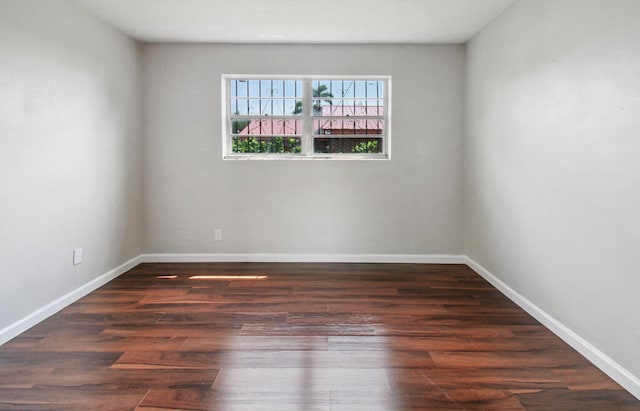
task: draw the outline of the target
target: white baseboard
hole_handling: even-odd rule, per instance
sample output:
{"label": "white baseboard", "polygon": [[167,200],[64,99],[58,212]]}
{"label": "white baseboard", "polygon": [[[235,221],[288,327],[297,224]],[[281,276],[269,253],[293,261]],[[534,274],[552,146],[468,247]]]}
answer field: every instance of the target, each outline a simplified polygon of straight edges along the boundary
{"label": "white baseboard", "polygon": [[415,255],[389,254],[385,255],[373,254],[231,254],[205,253],[159,253],[157,254],[141,254],[46,305],[12,324],[0,330],[0,345],[1,345],[91,292],[119,276],[142,262],[331,262],[354,263],[413,263],[436,264],[466,264],[519,306],[567,343],[636,397],[640,400],[640,379],[632,374],[594,346],[516,291],[475,261],[464,255]]}
{"label": "white baseboard", "polygon": [[142,254],[107,272],[13,323],[0,330],[0,345],[10,340],[64,308],[141,263],[146,262],[333,262],[356,263],[415,263],[448,264],[466,264],[466,257],[462,255],[435,255],[391,254],[387,255],[373,254],[354,255],[350,254],[257,254],[183,253],[160,253],[158,254]]}
{"label": "white baseboard", "polygon": [[466,264],[505,295],[582,355],[588,360],[637,398],[640,399],[640,379],[632,374],[616,362],[586,340],[509,286],[474,260],[466,256]]}
{"label": "white baseboard", "polygon": [[155,253],[155,254],[142,254],[143,261],[152,263],[167,262],[278,262],[284,263],[288,262],[355,263],[409,263],[452,264],[466,264],[467,258],[463,255],[443,255],[435,254],[431,255],[397,254],[271,254],[267,253],[259,254],[240,253],[236,254],[208,253]]}
{"label": "white baseboard", "polygon": [[0,330],[0,345],[1,345],[49,317],[98,288],[124,273],[139,264],[143,261],[142,256],[139,255],[94,279],[46,305],[17,321]]}

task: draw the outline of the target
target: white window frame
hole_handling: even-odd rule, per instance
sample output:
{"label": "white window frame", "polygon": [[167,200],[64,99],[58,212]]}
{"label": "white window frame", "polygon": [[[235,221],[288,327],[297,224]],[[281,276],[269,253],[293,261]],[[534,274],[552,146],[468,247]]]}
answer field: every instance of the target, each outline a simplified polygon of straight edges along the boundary
{"label": "white window frame", "polygon": [[[383,75],[279,75],[223,74],[221,78],[222,116],[222,159],[233,160],[239,159],[244,160],[306,160],[329,159],[356,160],[387,160],[391,158],[391,76]],[[296,154],[246,153],[232,153],[231,88],[231,80],[270,80],[298,80],[302,82],[302,92],[303,110],[302,115],[296,118],[302,121],[302,132],[301,138],[302,153]],[[383,116],[375,116],[359,117],[363,119],[375,118],[383,120],[383,135],[371,135],[371,137],[382,138],[382,151],[378,153],[314,153],[313,117],[313,95],[312,84],[313,80],[343,80],[347,81],[366,80],[384,81],[384,92],[382,100],[384,101]]]}

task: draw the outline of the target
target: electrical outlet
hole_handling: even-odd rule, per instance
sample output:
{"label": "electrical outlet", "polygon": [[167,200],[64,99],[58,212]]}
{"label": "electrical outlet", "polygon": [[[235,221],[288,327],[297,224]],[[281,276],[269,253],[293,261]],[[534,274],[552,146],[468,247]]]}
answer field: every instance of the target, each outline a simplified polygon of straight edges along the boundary
{"label": "electrical outlet", "polygon": [[73,250],[73,265],[77,265],[81,263],[82,263],[83,253],[83,249],[81,248],[77,248]]}
{"label": "electrical outlet", "polygon": [[215,239],[215,241],[222,241],[223,237],[222,236],[222,229],[215,229],[214,233]]}

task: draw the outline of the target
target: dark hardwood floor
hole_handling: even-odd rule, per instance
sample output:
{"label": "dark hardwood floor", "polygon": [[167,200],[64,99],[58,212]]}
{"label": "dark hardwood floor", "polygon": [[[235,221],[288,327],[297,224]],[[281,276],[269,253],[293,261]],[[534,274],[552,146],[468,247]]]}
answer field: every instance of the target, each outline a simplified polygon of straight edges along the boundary
{"label": "dark hardwood floor", "polygon": [[[640,410],[638,401],[464,265],[374,264],[142,264],[0,347],[0,410],[17,410],[445,410]],[[268,277],[248,279],[189,277],[210,275]]]}

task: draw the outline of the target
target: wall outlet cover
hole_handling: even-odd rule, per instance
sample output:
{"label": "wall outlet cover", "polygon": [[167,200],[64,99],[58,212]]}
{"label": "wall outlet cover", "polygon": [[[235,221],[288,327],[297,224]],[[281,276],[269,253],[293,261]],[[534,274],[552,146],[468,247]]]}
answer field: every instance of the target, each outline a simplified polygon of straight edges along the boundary
{"label": "wall outlet cover", "polygon": [[81,248],[77,248],[73,250],[73,265],[77,265],[81,263],[82,263],[83,251],[83,249]]}

